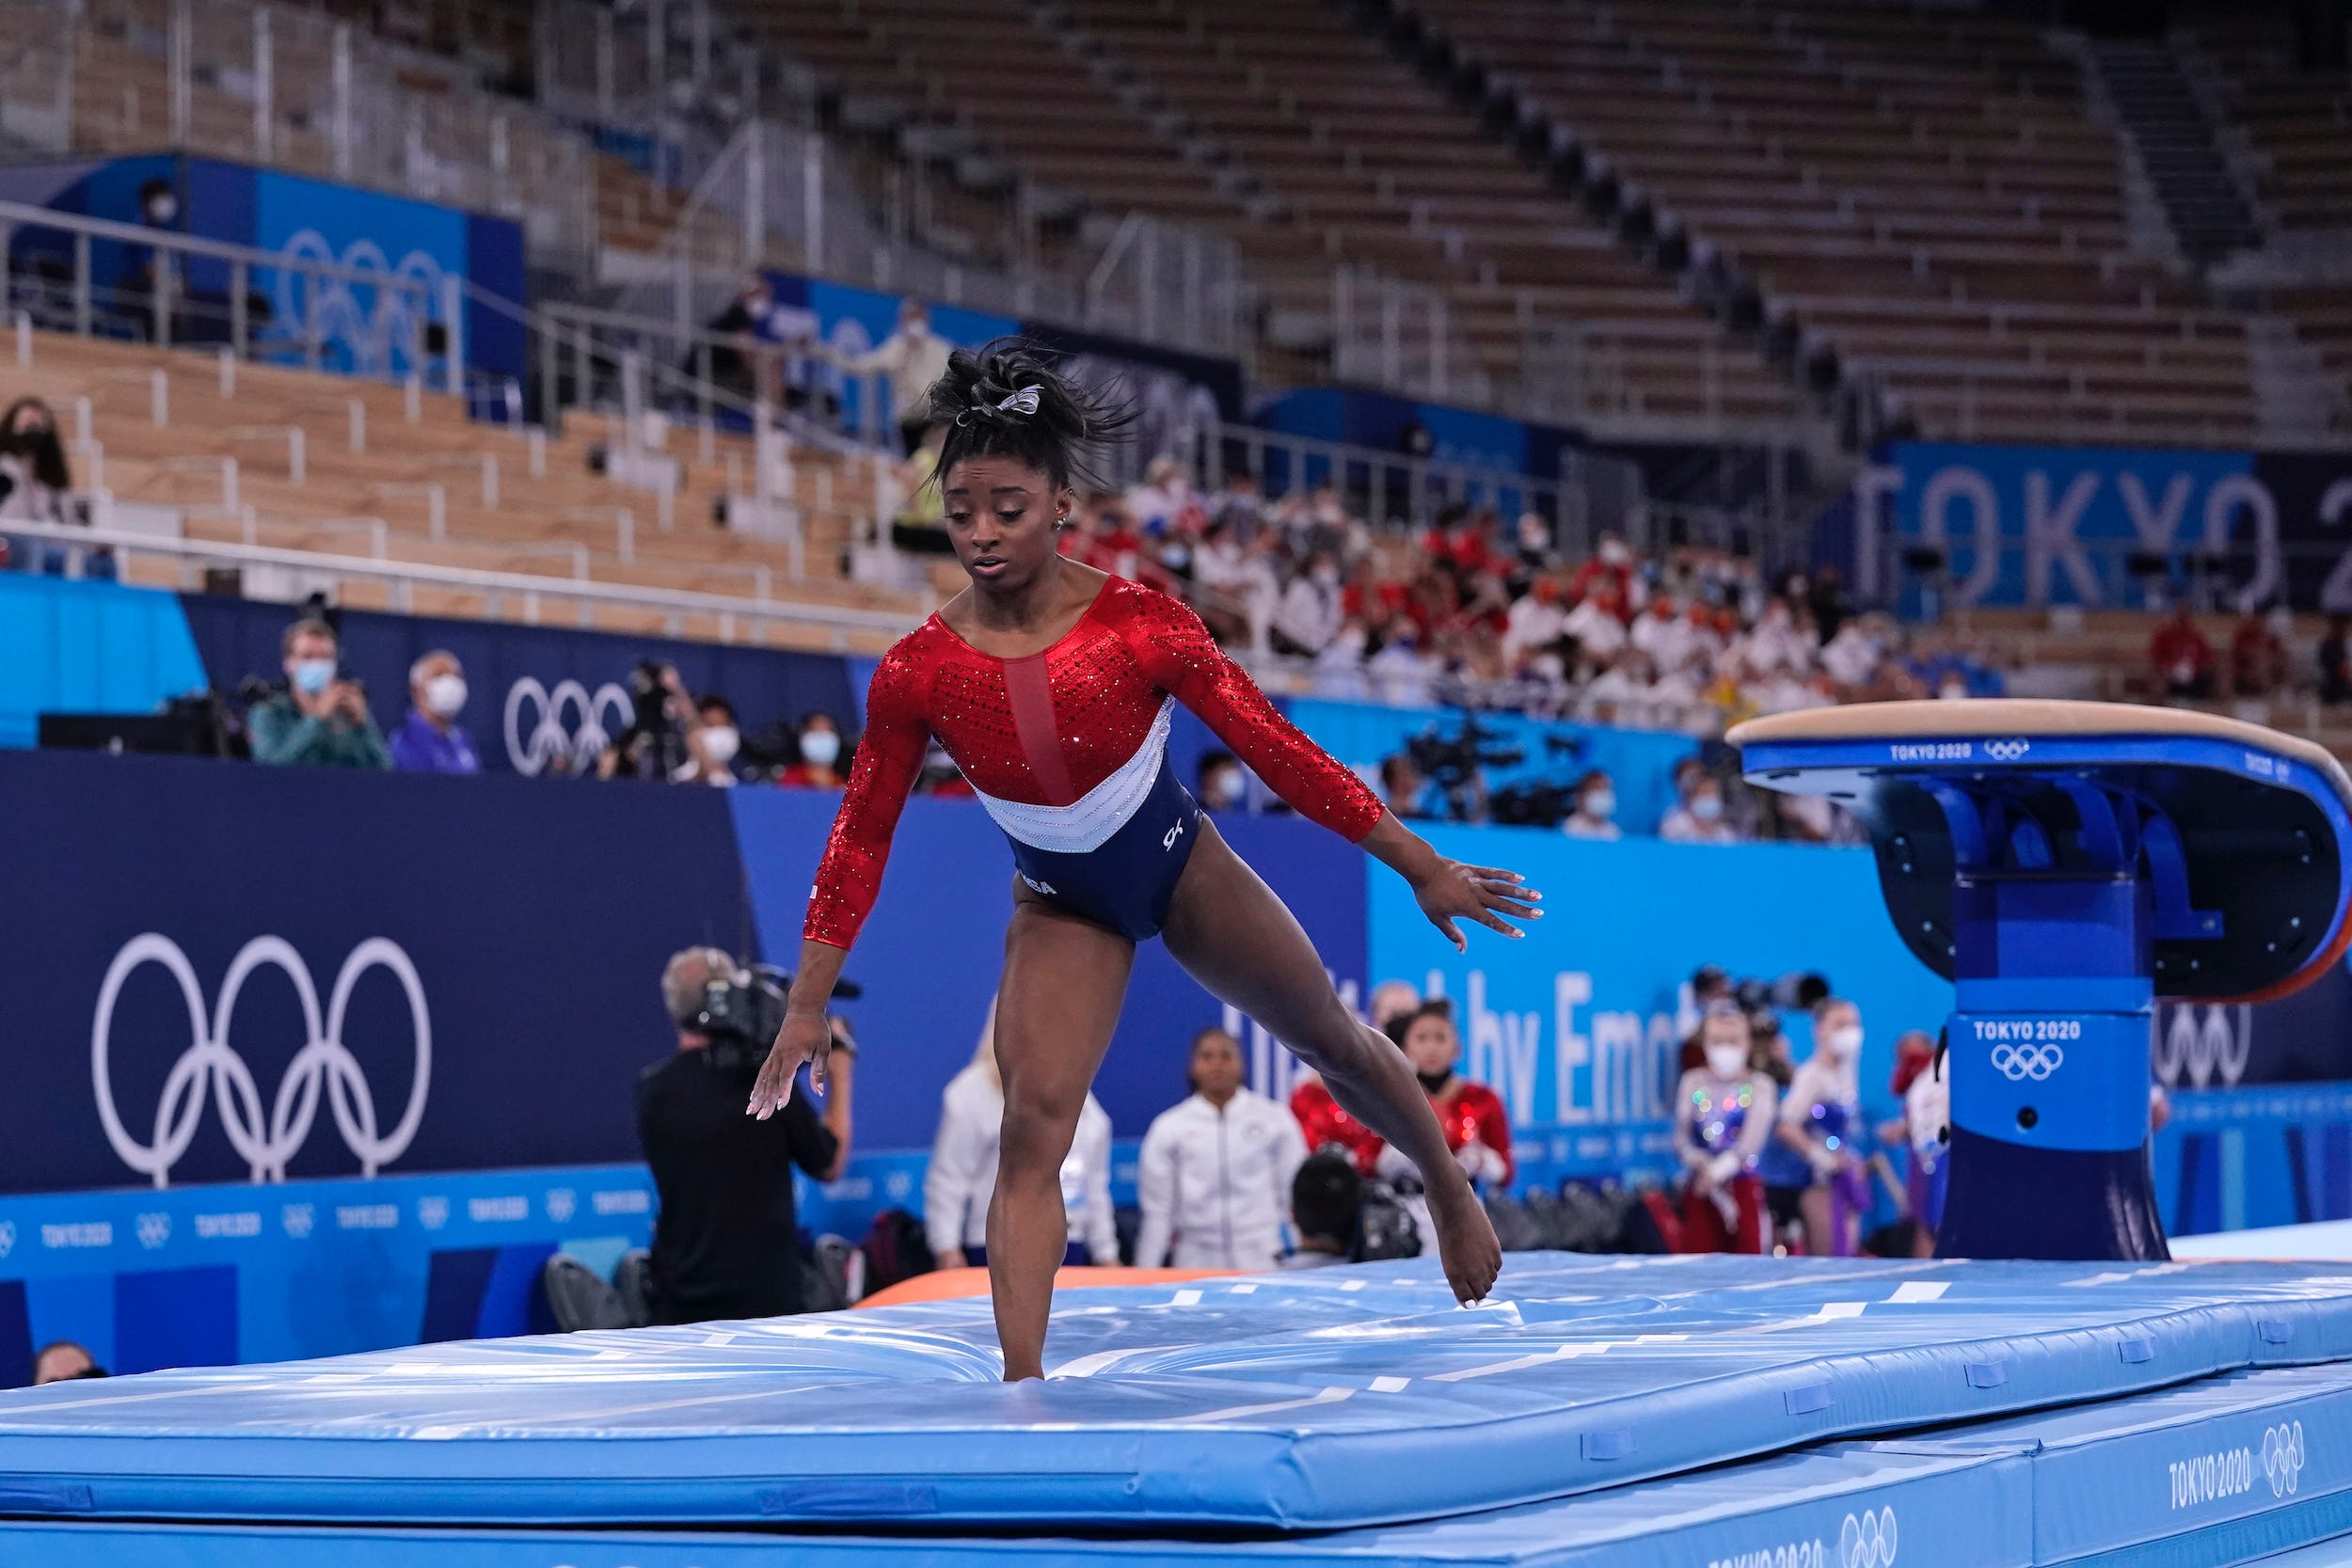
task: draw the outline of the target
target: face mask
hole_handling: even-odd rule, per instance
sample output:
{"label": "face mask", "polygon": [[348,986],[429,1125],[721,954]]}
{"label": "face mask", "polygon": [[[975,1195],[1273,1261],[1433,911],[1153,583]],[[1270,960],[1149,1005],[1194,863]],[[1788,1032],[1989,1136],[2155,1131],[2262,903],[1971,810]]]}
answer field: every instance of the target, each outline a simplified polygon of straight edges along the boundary
{"label": "face mask", "polygon": [[1317,586],[1327,589],[1336,587],[1340,581],[1340,575],[1336,568],[1323,567],[1317,569],[1312,575],[1312,580]]}
{"label": "face mask", "polygon": [[800,750],[804,760],[815,767],[831,767],[840,755],[841,738],[837,733],[830,731],[805,733],[800,739]]}
{"label": "face mask", "polygon": [[766,320],[772,308],[771,301],[765,297],[755,297],[745,302],[746,314],[753,320]]}
{"label": "face mask", "polygon": [[1718,1078],[1728,1079],[1744,1076],[1748,1055],[1746,1048],[1739,1045],[1708,1045],[1704,1050],[1709,1071]]}
{"label": "face mask", "polygon": [[1602,546],[1599,554],[1605,562],[1612,565],[1622,565],[1629,559],[1629,548],[1620,542],[1611,541]]}
{"label": "face mask", "polygon": [[1704,822],[1714,822],[1722,816],[1724,806],[1720,797],[1709,795],[1702,795],[1693,800],[1690,809],[1696,818]]}
{"label": "face mask", "polygon": [[464,706],[468,694],[467,685],[462,677],[453,673],[445,673],[432,677],[424,684],[424,705],[428,712],[444,719],[453,718]]}
{"label": "face mask", "polygon": [[332,659],[308,659],[296,661],[290,669],[290,676],[294,686],[306,694],[315,695],[324,689],[333,679],[337,663]]}
{"label": "face mask", "polygon": [[1943,685],[1939,694],[1942,699],[1947,701],[1957,701],[1963,700],[1968,696],[1965,685],[1960,682],[1947,682]]}
{"label": "face mask", "polygon": [[1450,1082],[1453,1076],[1452,1069],[1433,1074],[1417,1071],[1416,1075],[1426,1093],[1433,1095],[1441,1092]]}
{"label": "face mask", "polygon": [[176,217],[178,210],[176,197],[160,196],[151,199],[145,208],[147,221],[152,225],[161,226],[170,224]]}
{"label": "face mask", "polygon": [[1583,800],[1583,811],[1588,816],[1600,820],[1608,820],[1613,816],[1615,798],[1613,792],[1597,790],[1588,793]]}
{"label": "face mask", "polygon": [[1243,781],[1232,771],[1224,771],[1214,777],[1209,785],[1208,792],[1212,803],[1221,807],[1230,807],[1239,803],[1244,794]]}
{"label": "face mask", "polygon": [[1830,1053],[1841,1061],[1851,1059],[1860,1051],[1863,1041],[1863,1030],[1857,1025],[1846,1025],[1827,1033],[1823,1042]]}
{"label": "face mask", "polygon": [[704,749],[713,765],[723,768],[733,761],[739,750],[739,734],[734,726],[725,724],[707,726],[703,733]]}

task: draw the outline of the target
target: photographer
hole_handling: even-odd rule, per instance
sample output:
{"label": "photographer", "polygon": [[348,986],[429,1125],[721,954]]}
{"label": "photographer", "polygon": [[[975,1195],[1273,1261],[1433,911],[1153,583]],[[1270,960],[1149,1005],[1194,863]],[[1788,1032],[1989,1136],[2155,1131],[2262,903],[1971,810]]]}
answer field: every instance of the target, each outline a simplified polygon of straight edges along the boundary
{"label": "photographer", "polygon": [[789,1314],[803,1309],[792,1168],[821,1180],[836,1178],[849,1155],[854,1049],[841,1020],[833,1019],[833,1047],[821,1120],[804,1080],[773,1117],[762,1121],[743,1111],[781,1011],[781,993],[741,973],[724,951],[696,946],[673,956],[661,975],[663,1004],[676,1029],[677,1053],[643,1074],[635,1091],[640,1138],[660,1198],[651,1251],[649,1288],[653,1323],[668,1324]]}
{"label": "photographer", "polygon": [[629,725],[611,740],[598,761],[599,777],[623,777],[731,786],[738,782],[732,768],[741,742],[730,704],[713,692],[695,702],[675,666],[641,661],[631,673],[632,720]]}
{"label": "photographer", "polygon": [[326,621],[310,617],[290,625],[280,642],[287,685],[253,705],[246,716],[253,759],[263,765],[312,765],[384,770],[393,765],[387,744],[368,707],[361,684],[340,676],[338,636]]}

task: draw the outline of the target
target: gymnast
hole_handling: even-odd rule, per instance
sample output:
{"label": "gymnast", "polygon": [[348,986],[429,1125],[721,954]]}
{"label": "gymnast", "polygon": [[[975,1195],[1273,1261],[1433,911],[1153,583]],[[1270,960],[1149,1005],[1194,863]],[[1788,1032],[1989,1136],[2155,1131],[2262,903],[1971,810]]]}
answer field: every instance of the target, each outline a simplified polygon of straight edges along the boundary
{"label": "gymnast", "polygon": [[1184,703],[1298,813],[1360,845],[1407,880],[1426,916],[1462,950],[1461,919],[1518,938],[1538,896],[1515,873],[1446,860],[1408,829],[1359,781],[1282,718],[1182,602],[1061,555],[1077,484],[1096,485],[1095,459],[1134,420],[1133,409],[1064,380],[1038,351],[1014,340],[955,355],[930,393],[931,419],[946,432],[937,468],[948,536],[971,584],[888,652],[871,679],[865,734],[816,879],[787,1014],[747,1107],[763,1119],[784,1103],[804,1061],[821,1091],[830,1039],[825,1007],[849,949],[876,900],[895,824],[935,736],[1009,838],[1016,872],[994,1036],[1005,1097],[999,1173],[986,1222],[986,1256],[1006,1381],[1041,1377],[1054,1277],[1067,1248],[1059,1169],[1120,1014],[1136,943],[1155,936],[1209,992],[1263,1024],[1317,1072],[1343,1107],[1420,1167],[1448,1284],[1465,1305],[1485,1298],[1502,1268],[1496,1237],[1405,1056],[1346,1007],[1295,917],[1226,844],[1174,775],[1166,757],[1172,703]]}

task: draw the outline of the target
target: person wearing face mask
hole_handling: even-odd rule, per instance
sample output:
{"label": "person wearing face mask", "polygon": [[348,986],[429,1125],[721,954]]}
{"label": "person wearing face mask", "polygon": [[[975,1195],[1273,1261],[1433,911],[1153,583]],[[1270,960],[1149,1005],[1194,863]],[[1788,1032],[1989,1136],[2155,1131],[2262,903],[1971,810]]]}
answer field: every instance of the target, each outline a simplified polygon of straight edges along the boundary
{"label": "person wearing face mask", "polygon": [[739,782],[732,767],[740,749],[740,734],[731,704],[723,696],[712,693],[702,696],[696,707],[697,722],[686,732],[685,742],[689,756],[671,773],[673,783],[699,783],[719,787],[732,787]]}
{"label": "person wearing face mask", "polygon": [[843,752],[843,738],[836,721],[830,713],[815,712],[804,718],[798,736],[799,761],[785,769],[778,779],[780,785],[837,790],[844,787],[845,776],[839,766]]}
{"label": "person wearing face mask", "polygon": [[1240,764],[1230,752],[1211,751],[1202,755],[1197,770],[1198,797],[1202,806],[1213,813],[1233,813],[1243,810],[1247,797],[1247,782]]}
{"label": "person wearing face mask", "polygon": [[1675,1148],[1684,1169],[1678,1252],[1768,1251],[1764,1191],[1756,1168],[1776,1124],[1777,1090],[1772,1077],[1751,1066],[1751,1029],[1744,1012],[1727,997],[1708,1003],[1699,1029],[1703,1064],[1683,1073],[1676,1093]]}
{"label": "person wearing face mask", "polygon": [[2151,637],[2147,658],[2156,683],[2168,698],[2199,702],[2214,696],[2216,657],[2187,604],[2181,603]]}
{"label": "person wearing face mask", "polygon": [[1562,831],[1569,837],[1592,840],[1614,841],[1622,837],[1622,831],[1613,819],[1617,802],[1613,783],[1607,771],[1596,768],[1587,772],[1577,782],[1575,809],[1562,821]]}
{"label": "person wearing face mask", "polygon": [[391,757],[358,684],[339,676],[339,643],[334,630],[324,620],[307,618],[291,625],[280,641],[287,686],[249,708],[247,721],[253,761],[268,766],[305,765],[382,769],[391,767]]}
{"label": "person wearing face mask", "polygon": [[[55,525],[83,520],[67,503],[73,481],[51,408],[38,397],[24,397],[11,404],[0,420],[0,530],[10,520]],[[56,541],[0,532],[0,562],[13,569],[60,575],[67,571],[71,551]],[[85,551],[83,576],[111,579],[116,574],[112,553],[102,550]]]}
{"label": "person wearing face mask", "polygon": [[1862,1132],[1858,1067],[1864,1037],[1859,1008],[1850,1000],[1832,996],[1821,999],[1813,1009],[1814,1052],[1797,1068],[1778,1108],[1771,1160],[1766,1164],[1767,1196],[1775,1219],[1785,1224],[1792,1217],[1802,1222],[1806,1252],[1815,1256],[1851,1256],[1856,1249],[1856,1228],[1869,1198],[1866,1165],[1857,1147]]}
{"label": "person wearing face mask", "polygon": [[[1449,999],[1433,998],[1410,1011],[1391,1018],[1383,1030],[1403,1053],[1427,1096],[1457,1165],[1470,1180],[1493,1191],[1505,1190],[1516,1176],[1507,1110],[1489,1086],[1463,1078],[1454,1070],[1461,1048]],[[1389,1180],[1419,1228],[1424,1252],[1436,1245],[1421,1180],[1409,1162],[1375,1136],[1359,1152],[1359,1163],[1368,1154],[1371,1173]]]}
{"label": "person wearing face mask", "polygon": [[467,701],[468,689],[461,666],[453,654],[437,649],[416,659],[410,670],[411,708],[405,721],[389,739],[393,766],[401,771],[472,774],[480,771],[480,761],[467,734],[455,722]]}
{"label": "person wearing face mask", "polygon": [[1187,1073],[1191,1096],[1152,1121],[1141,1145],[1137,1195],[1142,1217],[1134,1259],[1136,1266],[1260,1272],[1276,1268],[1281,1256],[1293,1179],[1308,1151],[1298,1124],[1281,1105],[1246,1087],[1242,1047],[1226,1030],[1210,1027],[1194,1038]]}
{"label": "person wearing face mask", "polygon": [[1281,594],[1270,629],[1271,644],[1276,653],[1289,657],[1312,657],[1319,656],[1336,637],[1343,619],[1340,568],[1334,556],[1320,551],[1310,558],[1304,570],[1293,578]]}
{"label": "person wearing face mask", "polygon": [[1724,817],[1724,802],[1720,782],[1702,772],[1692,775],[1678,802],[1661,820],[1659,836],[1671,842],[1703,844],[1731,844],[1738,837]]}

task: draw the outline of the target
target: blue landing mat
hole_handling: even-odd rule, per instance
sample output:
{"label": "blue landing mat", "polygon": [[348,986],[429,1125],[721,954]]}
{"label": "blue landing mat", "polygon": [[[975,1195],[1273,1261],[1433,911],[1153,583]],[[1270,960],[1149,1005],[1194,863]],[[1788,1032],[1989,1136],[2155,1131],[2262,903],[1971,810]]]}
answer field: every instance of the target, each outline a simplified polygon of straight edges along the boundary
{"label": "blue landing mat", "polygon": [[2219,1568],[2352,1532],[2352,1367],[2245,1371],[2094,1406],[1945,1429],[1932,1436],[1845,1443],[1567,1498],[1430,1522],[1279,1539],[1154,1541],[566,1530],[0,1522],[0,1561],[100,1560],[114,1568],[1200,1568],[1214,1557],[1268,1568]]}
{"label": "blue landing mat", "polygon": [[2094,1265],[1579,1257],[1515,1254],[1497,1302],[1472,1312],[1454,1308],[1432,1261],[1065,1295],[1050,1342],[1054,1382],[1001,1386],[984,1300],[805,1319],[426,1347],[287,1366],[171,1372],[0,1394],[0,1509],[19,1514],[469,1524],[809,1521],[888,1525],[1348,1527],[1427,1518],[1549,1498],[1826,1440],[2120,1396],[2240,1368],[2352,1360],[2352,1275],[2298,1264]]}

